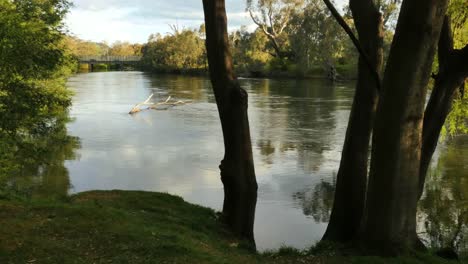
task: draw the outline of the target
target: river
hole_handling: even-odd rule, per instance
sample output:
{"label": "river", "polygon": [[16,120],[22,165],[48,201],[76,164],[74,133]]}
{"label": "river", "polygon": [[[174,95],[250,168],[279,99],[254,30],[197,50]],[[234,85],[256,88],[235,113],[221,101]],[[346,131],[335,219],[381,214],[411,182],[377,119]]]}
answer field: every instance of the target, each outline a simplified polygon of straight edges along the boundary
{"label": "river", "polygon": [[[64,185],[55,188],[62,192],[73,193],[97,189],[106,190],[115,189],[157,191],[179,195],[187,201],[220,210],[222,206],[223,192],[218,166],[223,154],[223,144],[220,124],[209,80],[203,77],[193,77],[166,75],[150,75],[139,72],[101,72],[78,74],[69,79],[68,85],[75,93],[70,115],[74,120],[67,125],[69,135],[79,138],[80,147],[75,148],[72,155],[61,155],[64,167],[51,174],[53,181]],[[249,114],[256,174],[259,186],[255,228],[255,237],[259,250],[274,249],[284,245],[302,248],[312,245],[321,238],[327,224],[332,204],[335,177],[338,169],[341,150],[354,91],[352,83],[339,83],[334,85],[326,81],[316,80],[289,80],[241,79],[240,84],[249,92]],[[428,244],[446,243],[437,231],[446,230],[444,236],[448,239],[458,232],[466,233],[468,213],[468,137],[457,137],[442,144],[436,155],[428,182],[428,191],[421,202],[419,218],[421,236],[425,237]],[[137,103],[143,101],[153,92],[153,102],[164,101],[169,96],[177,100],[190,100],[190,103],[163,110],[146,110],[130,116],[128,111]],[[457,239],[463,248],[467,246],[466,240]],[[460,231],[455,228],[461,220],[462,226]],[[45,192],[54,192],[53,188],[45,188]]]}

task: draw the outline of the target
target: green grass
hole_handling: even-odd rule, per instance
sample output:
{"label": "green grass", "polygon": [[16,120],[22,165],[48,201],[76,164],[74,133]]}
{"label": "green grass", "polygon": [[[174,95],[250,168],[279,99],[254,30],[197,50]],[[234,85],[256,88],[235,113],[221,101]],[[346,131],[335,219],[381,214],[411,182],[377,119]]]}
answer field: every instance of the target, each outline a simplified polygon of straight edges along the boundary
{"label": "green grass", "polygon": [[277,251],[258,254],[247,250],[244,243],[236,238],[219,223],[217,215],[213,210],[184,202],[180,197],[160,193],[119,191],[91,191],[72,196],[63,201],[43,200],[23,201],[15,199],[0,198],[0,263],[220,263],[400,263],[446,263],[434,257],[427,256],[407,258],[387,259],[368,257],[340,257],[325,255],[312,256],[309,251],[300,251],[290,248],[283,248]]}

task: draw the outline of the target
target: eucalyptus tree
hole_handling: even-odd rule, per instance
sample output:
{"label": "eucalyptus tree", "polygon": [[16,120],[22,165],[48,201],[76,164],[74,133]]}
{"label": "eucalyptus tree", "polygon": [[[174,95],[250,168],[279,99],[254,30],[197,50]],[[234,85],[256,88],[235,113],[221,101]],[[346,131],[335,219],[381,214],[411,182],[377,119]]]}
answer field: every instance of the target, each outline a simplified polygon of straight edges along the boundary
{"label": "eucalyptus tree", "polygon": [[211,81],[221,122],[224,141],[225,154],[220,166],[222,182],[224,186],[224,200],[222,214],[222,218],[229,228],[237,234],[251,241],[255,246],[253,230],[257,194],[257,184],[255,174],[247,110],[247,92],[241,88],[234,73],[227,29],[227,21],[224,0],[203,0],[203,5],[205,17],[206,39],[206,47]]}
{"label": "eucalyptus tree", "polygon": [[403,0],[396,30],[385,71],[380,101],[377,109],[374,127],[374,137],[368,189],[361,238],[367,246],[391,254],[409,248],[417,248],[421,245],[416,234],[416,209],[418,198],[421,149],[425,99],[427,87],[431,73],[433,60],[447,7],[447,0],[415,1]]}
{"label": "eucalyptus tree", "polygon": [[350,7],[359,38],[359,45],[362,50],[358,64],[358,78],[354,98],[344,142],[341,160],[337,178],[334,202],[329,224],[325,233],[323,239],[330,241],[347,242],[355,238],[358,233],[364,212],[367,182],[369,145],[378,99],[378,89],[380,89],[380,74],[382,70],[383,58],[383,18],[378,6],[371,0],[350,0]]}
{"label": "eucalyptus tree", "polygon": [[288,38],[286,32],[289,25],[295,14],[304,3],[304,0],[247,0],[247,9],[253,21],[262,31],[268,38],[275,52],[275,56],[282,59],[289,56],[290,52],[288,46]]}
{"label": "eucalyptus tree", "polygon": [[301,67],[304,72],[312,65],[333,65],[338,61],[343,64],[349,64],[353,59],[354,55],[349,39],[336,22],[334,18],[322,1],[314,0],[316,1],[306,1],[301,11],[295,13],[291,21],[291,25],[288,31],[291,48],[296,56],[295,60]]}
{"label": "eucalyptus tree", "polygon": [[[466,30],[467,26],[468,12],[462,8],[458,11],[453,11],[452,7],[462,2],[456,0],[451,2],[451,4],[448,15],[445,17],[441,36],[438,43],[438,74],[433,74],[434,82],[434,87],[425,111],[423,127],[421,158],[419,188],[419,197],[421,197],[424,187],[425,180],[431,159],[438,143],[440,134],[455,101],[455,105],[462,109],[455,109],[465,114],[460,116],[461,126],[465,128],[468,115],[468,104],[464,106],[457,105],[460,101],[466,103],[464,96],[465,81],[468,76],[468,40],[465,35],[465,43],[455,46],[453,30],[457,31]],[[455,27],[452,27],[451,18],[452,14],[455,19]],[[457,95],[459,95],[459,101],[457,101]],[[461,12],[461,15],[456,12]]]}
{"label": "eucalyptus tree", "polygon": [[[444,17],[447,7],[447,0],[421,1],[403,1],[382,84],[378,72],[373,64],[375,57],[365,49],[369,42],[363,41],[359,23],[359,18],[376,16],[376,22],[365,24],[373,28],[364,28],[363,33],[375,38],[381,30],[384,19],[380,11],[372,1],[368,1],[367,9],[364,1],[359,1],[358,9],[353,8],[353,0],[350,3],[360,40],[353,39],[361,54],[360,62],[364,61],[373,78],[364,78],[369,81],[372,79],[381,94],[374,123],[369,116],[359,116],[367,122],[373,123],[374,135],[369,181],[366,187],[366,166],[361,168],[360,177],[355,176],[359,169],[343,165],[356,153],[348,151],[347,147],[363,150],[368,147],[368,140],[358,143],[350,141],[358,131],[371,131],[366,129],[352,129],[357,122],[354,118],[357,102],[365,100],[366,96],[355,97],[344,147],[342,161],[337,181],[337,188],[332,218],[324,239],[329,240],[348,241],[356,238],[360,243],[381,253],[395,253],[407,248],[423,247],[416,235],[416,205],[421,195],[428,162],[432,156],[440,131],[449,111],[456,88],[463,86],[464,80],[468,76],[467,65],[468,45],[460,49],[455,49],[451,37],[449,19]],[[435,87],[424,113],[425,99],[432,63],[438,43],[439,73],[435,75]],[[350,31],[335,10],[335,15],[344,27]],[[367,164],[367,155],[356,164]],[[344,217],[351,217],[352,221],[348,222],[340,221]],[[370,114],[375,105],[365,108]],[[330,1],[324,0],[331,7]],[[360,75],[364,69],[360,67]],[[356,95],[360,89],[358,84]]]}

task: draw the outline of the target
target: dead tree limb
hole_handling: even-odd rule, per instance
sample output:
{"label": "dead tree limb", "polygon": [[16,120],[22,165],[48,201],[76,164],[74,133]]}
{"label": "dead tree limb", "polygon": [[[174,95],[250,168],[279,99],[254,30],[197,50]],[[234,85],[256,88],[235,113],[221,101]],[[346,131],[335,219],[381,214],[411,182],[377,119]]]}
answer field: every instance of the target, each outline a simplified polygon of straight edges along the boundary
{"label": "dead tree limb", "polygon": [[[164,110],[168,108],[169,107],[191,103],[191,101],[184,101],[180,100],[173,102],[170,101],[172,97],[170,96],[163,102],[155,103],[151,103],[149,102],[153,96],[153,94],[151,94],[144,102],[136,104],[130,111],[129,114],[134,114],[139,112],[143,110],[147,110],[151,109],[158,110]],[[150,105],[146,108],[142,109],[140,107],[145,105]],[[158,106],[166,106],[165,108],[161,108]]]}

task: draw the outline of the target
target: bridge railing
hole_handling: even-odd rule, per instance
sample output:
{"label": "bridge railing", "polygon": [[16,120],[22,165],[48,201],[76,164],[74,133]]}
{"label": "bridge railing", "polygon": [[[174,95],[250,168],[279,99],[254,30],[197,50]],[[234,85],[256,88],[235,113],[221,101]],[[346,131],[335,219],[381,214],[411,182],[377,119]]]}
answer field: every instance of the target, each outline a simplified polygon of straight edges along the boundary
{"label": "bridge railing", "polygon": [[139,61],[141,60],[141,56],[81,56],[78,58],[80,62],[134,62]]}

